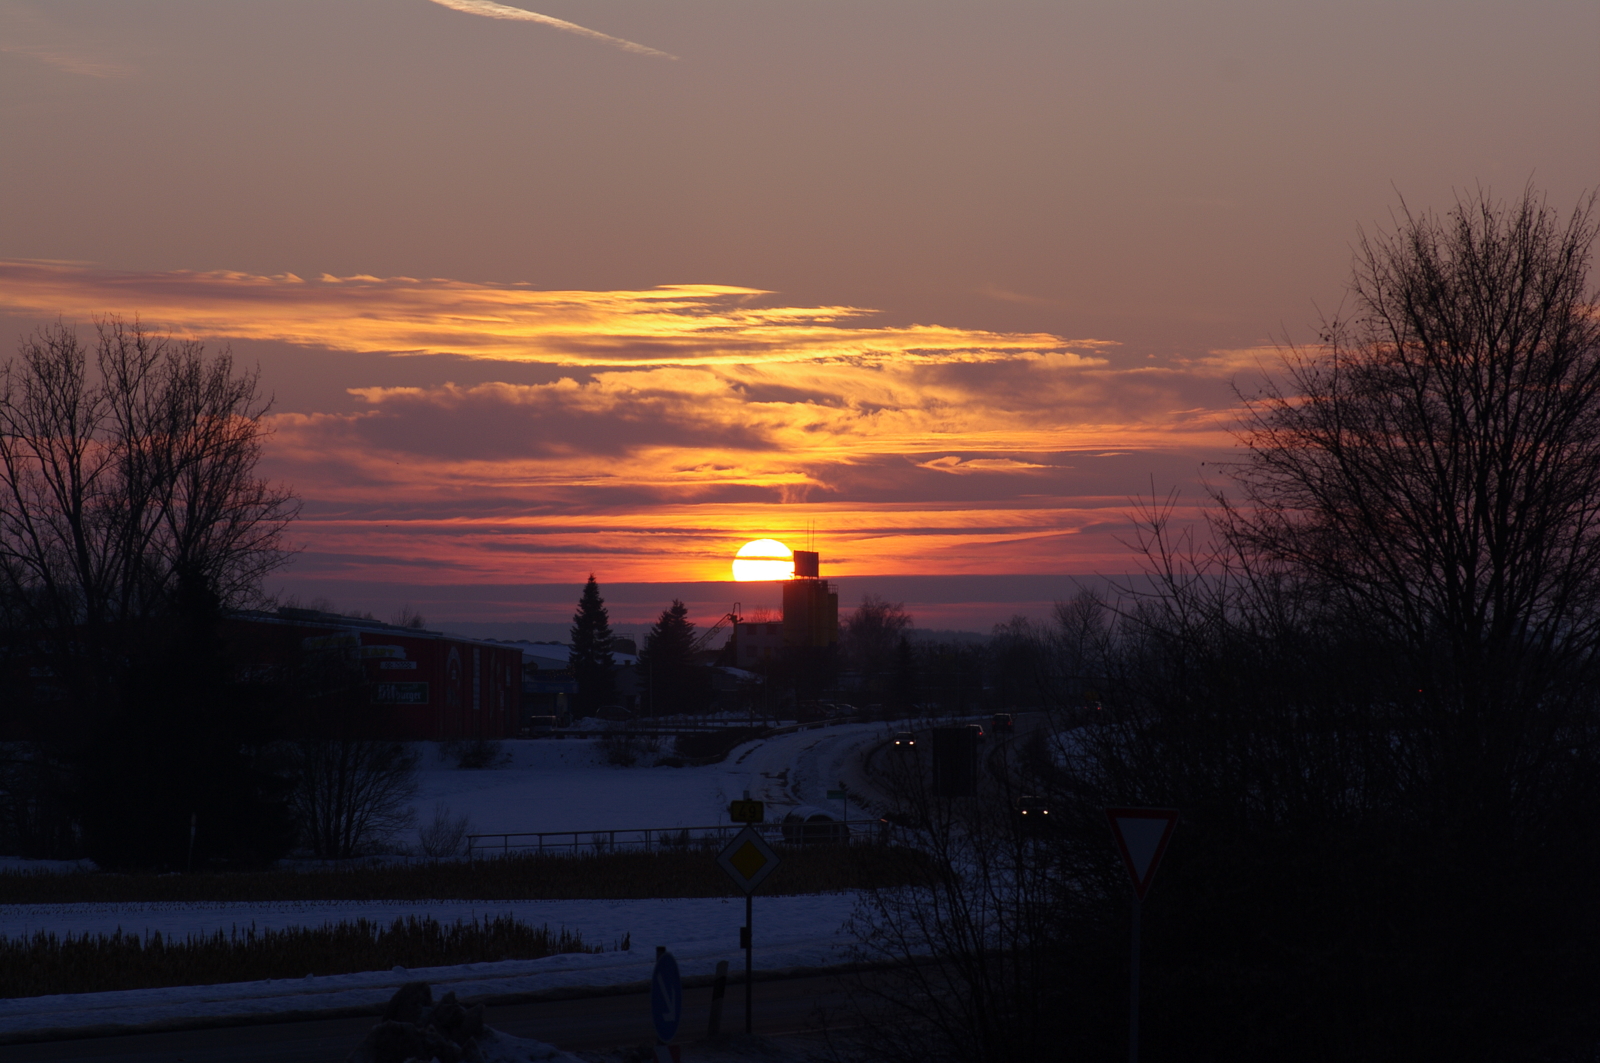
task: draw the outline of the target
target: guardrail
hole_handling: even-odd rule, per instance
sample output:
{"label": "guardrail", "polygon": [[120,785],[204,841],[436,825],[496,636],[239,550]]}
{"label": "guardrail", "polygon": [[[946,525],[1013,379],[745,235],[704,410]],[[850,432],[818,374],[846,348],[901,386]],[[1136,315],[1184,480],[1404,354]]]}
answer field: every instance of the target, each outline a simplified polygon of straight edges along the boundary
{"label": "guardrail", "polygon": [[[472,834],[467,836],[468,859],[531,853],[554,855],[634,849],[649,851],[684,849],[711,842],[724,843],[744,828],[746,824],[721,824],[701,827],[645,828],[547,832],[521,832],[494,834]],[[882,832],[882,823],[864,816],[861,820],[808,823],[769,822],[751,825],[766,837],[779,842],[843,842],[847,831],[850,842],[876,839]]]}
{"label": "guardrail", "polygon": [[[637,727],[625,724],[617,724],[604,729],[552,728],[530,728],[525,738],[573,738],[602,739],[610,737],[674,737],[681,734],[703,734],[743,728],[748,729],[746,724],[723,726],[675,726],[650,724]],[[822,720],[784,723],[777,725],[756,724],[756,729],[763,732],[763,737],[770,737],[846,723],[870,722],[863,718],[851,717],[840,717]]]}

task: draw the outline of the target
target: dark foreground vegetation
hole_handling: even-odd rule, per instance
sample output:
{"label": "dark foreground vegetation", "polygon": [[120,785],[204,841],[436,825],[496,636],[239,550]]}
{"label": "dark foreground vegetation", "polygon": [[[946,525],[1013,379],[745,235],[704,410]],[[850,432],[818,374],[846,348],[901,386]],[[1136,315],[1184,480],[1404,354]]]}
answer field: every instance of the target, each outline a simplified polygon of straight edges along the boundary
{"label": "dark foreground vegetation", "polygon": [[[620,899],[730,896],[735,890],[714,859],[715,852],[696,846],[654,852],[626,851],[568,856],[516,856],[475,861],[356,866],[338,870],[168,874],[66,873],[9,872],[0,874],[0,904],[96,902],[170,902],[459,899],[467,900]],[[886,848],[818,846],[778,847],[783,862],[763,886],[763,894],[810,894],[903,883],[916,858]]]}
{"label": "dark foreground vegetation", "polygon": [[532,926],[509,916],[443,924],[430,918],[398,920],[387,926],[364,919],[319,927],[276,930],[238,929],[182,938],[118,933],[60,937],[42,932],[28,939],[0,940],[0,997],[6,998],[306,977],[372,971],[518,959],[534,959],[554,954],[603,951],[603,947],[586,945],[579,933]]}
{"label": "dark foreground vegetation", "polygon": [[[990,758],[976,797],[934,797],[916,772],[899,781],[905,812],[927,823],[926,889],[871,891],[857,927],[866,956],[899,962],[896,977],[855,994],[877,1058],[898,1063],[1126,1058],[1131,885],[1111,842],[1106,807],[1177,808],[1180,822],[1143,909],[1142,1053],[1145,1059],[1253,1063],[1415,1060],[1595,1060],[1600,1054],[1600,370],[1600,316],[1585,276],[1597,225],[1587,208],[1560,219],[1532,193],[1509,205],[1474,196],[1445,216],[1402,216],[1395,233],[1359,243],[1348,317],[1328,323],[1318,347],[1286,351],[1279,382],[1249,396],[1237,464],[1219,469],[1208,525],[1184,530],[1159,498],[1143,512],[1143,581],[1064,604],[1031,649],[1040,685],[1055,692],[1057,728]],[[1009,813],[1021,795],[1051,806],[1050,829]],[[929,950],[950,957],[945,964],[916,963]]]}

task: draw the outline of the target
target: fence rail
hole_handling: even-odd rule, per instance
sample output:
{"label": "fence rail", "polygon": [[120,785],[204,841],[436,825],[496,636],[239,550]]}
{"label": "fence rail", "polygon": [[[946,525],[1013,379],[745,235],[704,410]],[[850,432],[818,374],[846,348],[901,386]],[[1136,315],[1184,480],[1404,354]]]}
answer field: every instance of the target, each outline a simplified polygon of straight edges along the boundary
{"label": "fence rail", "polygon": [[[745,824],[721,824],[699,827],[643,828],[548,832],[525,832],[467,835],[468,859],[530,853],[557,855],[632,849],[648,851],[681,849],[711,842],[724,843],[744,828]],[[819,823],[771,822],[751,825],[764,836],[775,841],[792,843],[811,842],[857,842],[877,839],[882,831],[882,823],[863,817],[860,821]]]}
{"label": "fence rail", "polygon": [[[636,726],[618,723],[604,729],[593,729],[536,727],[529,730],[528,738],[557,738],[603,739],[621,737],[673,737],[685,734],[707,734],[749,728],[747,723],[709,726],[658,724]],[[828,719],[775,724],[757,723],[754,729],[763,732],[762,737],[771,737],[846,723],[868,722],[862,717],[839,717]]]}

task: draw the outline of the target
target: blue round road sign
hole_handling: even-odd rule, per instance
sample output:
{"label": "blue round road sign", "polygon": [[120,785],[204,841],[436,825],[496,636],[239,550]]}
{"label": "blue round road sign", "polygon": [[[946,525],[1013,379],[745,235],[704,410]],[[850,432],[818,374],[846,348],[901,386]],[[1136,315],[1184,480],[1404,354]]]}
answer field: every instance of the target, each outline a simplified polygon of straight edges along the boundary
{"label": "blue round road sign", "polygon": [[670,952],[663,951],[657,957],[651,982],[651,1014],[658,1037],[662,1043],[670,1042],[678,1030],[682,1014],[682,986],[678,965]]}

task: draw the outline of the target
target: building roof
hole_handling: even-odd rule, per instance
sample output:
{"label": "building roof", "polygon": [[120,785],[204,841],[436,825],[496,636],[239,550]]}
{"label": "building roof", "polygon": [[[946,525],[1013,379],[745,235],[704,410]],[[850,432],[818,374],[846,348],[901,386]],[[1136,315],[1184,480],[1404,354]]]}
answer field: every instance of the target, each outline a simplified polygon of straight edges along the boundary
{"label": "building roof", "polygon": [[287,607],[271,612],[260,610],[237,610],[230,613],[230,617],[255,623],[278,624],[289,626],[333,628],[340,630],[406,638],[447,641],[500,649],[510,649],[516,646],[489,639],[479,639],[426,629],[401,626],[369,618],[348,616],[324,611]]}

